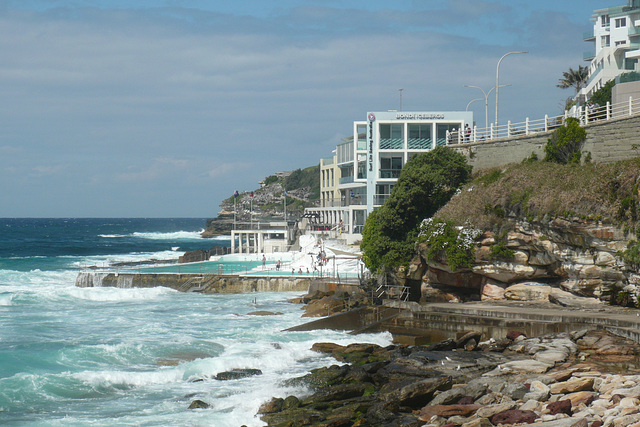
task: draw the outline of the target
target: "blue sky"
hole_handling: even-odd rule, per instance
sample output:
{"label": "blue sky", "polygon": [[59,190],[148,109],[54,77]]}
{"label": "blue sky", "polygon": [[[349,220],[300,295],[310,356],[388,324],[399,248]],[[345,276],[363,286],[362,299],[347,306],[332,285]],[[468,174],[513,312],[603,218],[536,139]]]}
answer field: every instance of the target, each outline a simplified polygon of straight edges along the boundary
{"label": "blue sky", "polygon": [[[0,199],[0,217],[215,217],[220,201],[236,191],[255,189],[258,181],[276,171],[315,165],[352,131],[352,121],[365,119],[366,112],[399,108],[399,87],[404,111],[460,111],[481,93],[464,85],[493,88],[497,61],[505,52],[527,50],[528,55],[512,55],[501,62],[500,83],[512,85],[500,90],[500,120],[517,122],[560,113],[561,104],[572,92],[555,87],[563,70],[585,64],[581,55],[591,47],[581,39],[584,31],[588,31],[593,10],[626,3],[605,1],[437,0],[352,1],[250,0],[232,2],[209,0],[0,0]],[[471,104],[478,125],[484,124],[483,102]]]}

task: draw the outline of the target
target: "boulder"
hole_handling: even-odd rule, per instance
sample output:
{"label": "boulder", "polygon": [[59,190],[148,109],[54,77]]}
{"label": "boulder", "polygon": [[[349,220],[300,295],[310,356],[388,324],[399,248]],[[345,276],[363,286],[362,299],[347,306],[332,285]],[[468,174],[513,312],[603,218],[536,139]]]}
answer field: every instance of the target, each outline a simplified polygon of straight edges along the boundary
{"label": "boulder", "polygon": [[549,295],[551,292],[551,286],[546,285],[527,283],[521,283],[510,286],[505,290],[504,297],[509,300],[526,301],[548,301]]}
{"label": "boulder", "polygon": [[550,402],[547,406],[547,409],[551,415],[562,414],[566,414],[570,416],[572,415],[572,402],[568,398],[563,400],[559,400],[554,402]]}
{"label": "boulder", "polygon": [[447,418],[458,415],[467,417],[475,413],[482,406],[473,404],[465,405],[453,404],[455,405],[432,405],[423,407],[420,411],[419,420],[422,421],[429,421],[434,415],[437,416]]}
{"label": "boulder", "polygon": [[226,371],[218,373],[214,378],[217,380],[230,380],[239,379],[251,376],[260,375],[263,373],[260,369],[253,369],[247,368],[249,369],[234,369],[230,371]]}
{"label": "boulder", "polygon": [[206,409],[210,407],[211,406],[207,403],[201,400],[197,400],[192,401],[188,408],[189,409]]}
{"label": "boulder", "polygon": [[573,378],[567,381],[555,383],[550,386],[550,390],[552,394],[565,394],[572,393],[580,391],[593,391],[594,378]]}
{"label": "boulder", "polygon": [[497,414],[491,417],[491,422],[495,425],[503,424],[508,425],[516,424],[520,423],[529,424],[533,423],[537,419],[537,414],[532,411],[524,411],[515,409],[511,409]]}
{"label": "boulder", "polygon": [[487,280],[485,284],[481,288],[481,301],[490,301],[503,300],[506,287],[504,284],[497,282],[493,280]]}

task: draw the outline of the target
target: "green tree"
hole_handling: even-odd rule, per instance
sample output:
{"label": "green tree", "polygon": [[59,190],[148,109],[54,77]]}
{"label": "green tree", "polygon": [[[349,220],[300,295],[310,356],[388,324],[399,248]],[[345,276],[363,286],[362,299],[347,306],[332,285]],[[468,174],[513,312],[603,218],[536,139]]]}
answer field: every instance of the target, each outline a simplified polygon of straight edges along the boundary
{"label": "green tree", "polygon": [[588,68],[580,65],[577,70],[571,68],[567,71],[563,72],[563,77],[559,81],[556,87],[563,88],[563,89],[573,87],[576,93],[586,84],[588,77]]}
{"label": "green tree", "polygon": [[616,85],[615,80],[610,80],[606,84],[596,91],[593,94],[590,98],[589,101],[604,107],[607,103],[607,102],[611,103],[612,99],[612,88]]}
{"label": "green tree", "polygon": [[586,131],[579,125],[579,121],[574,118],[568,118],[564,125],[556,129],[548,140],[545,149],[545,161],[563,164],[572,163],[580,163],[582,146],[586,138]]}
{"label": "green tree", "polygon": [[471,178],[471,168],[463,155],[447,147],[438,147],[432,151],[414,156],[404,167],[397,182],[385,204],[369,215],[364,227],[361,247],[365,263],[371,271],[396,267],[411,260],[421,221],[432,216],[440,208],[446,204],[459,188]]}

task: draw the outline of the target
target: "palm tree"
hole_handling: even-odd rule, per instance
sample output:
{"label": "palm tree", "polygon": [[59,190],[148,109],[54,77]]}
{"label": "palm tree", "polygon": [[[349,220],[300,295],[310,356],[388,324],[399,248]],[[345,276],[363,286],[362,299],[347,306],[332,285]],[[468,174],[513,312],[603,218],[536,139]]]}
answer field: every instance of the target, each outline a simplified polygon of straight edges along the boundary
{"label": "palm tree", "polygon": [[570,67],[569,71],[563,72],[563,78],[559,79],[559,83],[557,87],[565,89],[571,87],[575,88],[577,94],[586,83],[588,76],[588,68],[580,65],[576,71]]}

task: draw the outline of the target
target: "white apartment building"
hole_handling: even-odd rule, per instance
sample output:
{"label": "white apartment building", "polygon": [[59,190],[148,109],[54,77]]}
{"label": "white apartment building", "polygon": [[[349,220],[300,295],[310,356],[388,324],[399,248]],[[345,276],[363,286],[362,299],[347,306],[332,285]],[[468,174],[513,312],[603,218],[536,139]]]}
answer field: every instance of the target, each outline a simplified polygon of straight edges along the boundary
{"label": "white apartment building", "polygon": [[[321,206],[307,209],[306,213],[317,216],[319,224],[325,228],[332,228],[342,223],[342,237],[351,242],[359,240],[366,218],[370,212],[383,204],[390,194],[402,168],[413,155],[429,151],[438,146],[459,143],[458,138],[451,135],[460,135],[459,131],[465,129],[465,125],[473,128],[473,112],[406,112],[388,111],[367,113],[367,120],[353,122],[353,136],[344,139],[336,148],[336,156],[331,159],[333,163],[326,159],[321,159]],[[326,179],[332,175],[338,178],[337,190],[329,185],[332,181]],[[331,166],[335,172],[329,172]]]}
{"label": "white apartment building", "polygon": [[639,71],[638,60],[640,56],[640,0],[629,0],[627,6],[619,6],[605,9],[595,10],[592,19],[594,23],[593,30],[584,34],[584,41],[593,42],[595,48],[583,54],[585,61],[590,61],[588,83],[576,96],[586,100],[596,91],[609,81],[624,73]]}

